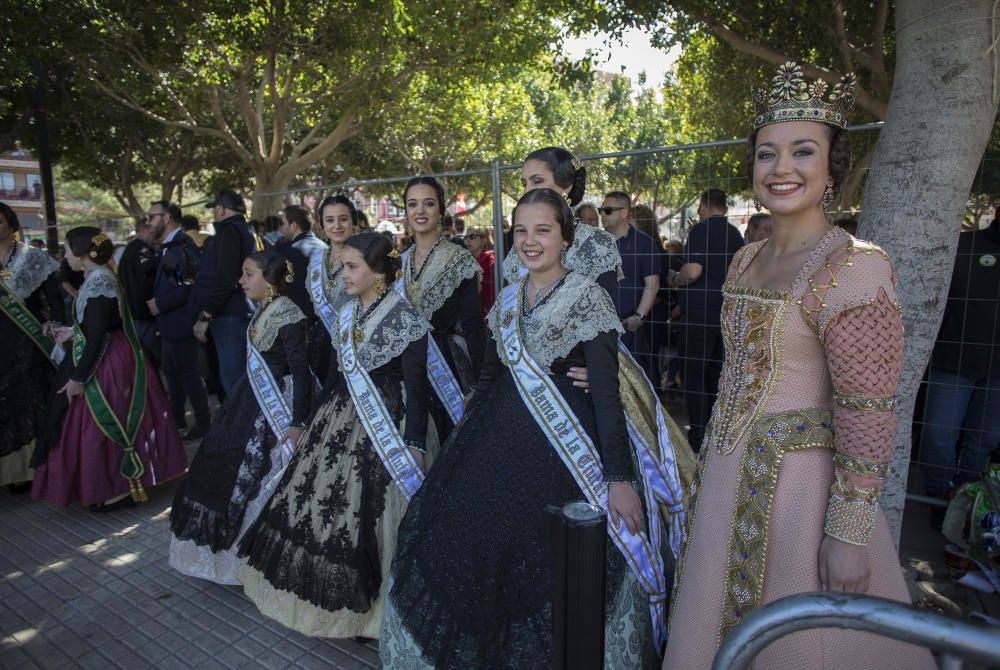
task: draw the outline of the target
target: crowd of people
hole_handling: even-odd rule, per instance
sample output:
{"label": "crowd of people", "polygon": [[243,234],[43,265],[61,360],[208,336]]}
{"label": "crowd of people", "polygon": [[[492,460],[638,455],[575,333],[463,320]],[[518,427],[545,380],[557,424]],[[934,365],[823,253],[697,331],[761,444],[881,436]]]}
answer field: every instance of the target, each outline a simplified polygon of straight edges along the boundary
{"label": "crowd of people", "polygon": [[[96,227],[73,228],[65,238],[66,273],[42,251],[16,241],[17,217],[0,207],[0,301],[6,366],[0,374],[0,473],[3,483],[31,481],[31,496],[61,507],[76,502],[104,511],[144,501],[147,488],[182,475],[171,510],[169,565],[189,576],[240,586],[263,614],[309,636],[376,638],[386,668],[548,668],[551,660],[554,577],[544,521],[545,507],[581,498],[607,512],[604,668],[709,668],[721,640],[753,609],[786,595],[826,589],[910,601],[879,498],[896,432],[892,398],[899,375],[903,333],[891,262],[882,250],[830,224],[824,210],[846,177],[851,80],[810,89],[793,63],[784,65],[776,87],[756,98],[747,169],[759,206],[769,211],[743,236],[726,220],[726,193],[707,189],[683,248],[666,251],[657,237],[653,213],[619,190],[606,194],[600,207],[582,206],[588,169],[567,150],[551,146],[529,153],[520,168],[524,191],[512,213],[501,287],[495,287],[491,231],[448,222],[444,187],[432,177],[414,177],[401,192],[411,244],[402,249],[381,232],[369,231],[350,197],[329,196],[315,210],[290,205],[257,234],[241,195],[223,190],[209,202],[216,232],[205,240],[191,236],[175,203],[153,202],[112,272],[114,245]],[[759,656],[758,667],[931,668],[927,650],[860,632],[821,629],[781,638]],[[655,349],[669,339],[668,321],[684,325],[676,341],[691,427],[685,435],[662,406]],[[180,433],[200,443],[189,466]],[[222,400],[213,416],[209,409],[210,390]],[[184,424],[189,402],[195,424]]]}

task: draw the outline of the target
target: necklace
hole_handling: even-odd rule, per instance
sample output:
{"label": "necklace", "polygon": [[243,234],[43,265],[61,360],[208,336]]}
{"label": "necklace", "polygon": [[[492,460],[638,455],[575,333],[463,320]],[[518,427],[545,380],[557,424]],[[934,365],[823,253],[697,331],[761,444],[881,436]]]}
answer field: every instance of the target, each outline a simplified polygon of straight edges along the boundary
{"label": "necklace", "polygon": [[13,243],[7,257],[0,264],[0,279],[9,280],[13,276],[13,272],[9,267],[14,258],[17,248],[17,242]]}
{"label": "necklace", "polygon": [[363,326],[365,322],[389,294],[390,289],[386,288],[380,295],[375,298],[369,306],[362,311],[360,298],[355,307],[355,316],[354,323],[353,338],[356,343],[361,342],[363,338]]}
{"label": "necklace", "polygon": [[417,250],[415,247],[410,264],[410,276],[413,281],[418,281],[429,259],[438,246],[444,241],[444,237],[440,237],[430,249],[422,260],[417,270]]}
{"label": "necklace", "polygon": [[540,288],[535,288],[530,279],[526,282],[529,290],[534,290],[534,295],[532,299],[529,295],[529,301],[532,306],[537,306],[539,300],[539,296],[544,293],[543,297],[548,295],[558,282],[559,283],[566,275],[565,271],[564,273],[548,284]]}

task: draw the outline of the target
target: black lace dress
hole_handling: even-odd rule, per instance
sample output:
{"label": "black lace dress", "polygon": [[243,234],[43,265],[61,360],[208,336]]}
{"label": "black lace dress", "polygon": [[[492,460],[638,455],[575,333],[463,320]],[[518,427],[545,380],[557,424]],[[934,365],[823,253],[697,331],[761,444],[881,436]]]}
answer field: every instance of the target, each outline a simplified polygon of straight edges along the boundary
{"label": "black lace dress", "polygon": [[[54,370],[48,358],[11,318],[0,311],[0,428],[0,485],[30,480],[31,443],[41,432],[45,421],[49,386]],[[65,310],[58,279],[58,264],[42,251],[17,243],[6,267],[0,270],[0,279],[42,325],[48,320],[63,321]]]}
{"label": "black lace dress", "polygon": [[[245,372],[236,383],[217,413],[191,464],[187,477],[177,489],[170,517],[172,535],[169,564],[184,574],[226,584],[238,584],[239,565],[234,544],[267,502],[288,461],[278,446],[277,439],[260,408],[248,377]],[[309,412],[313,379],[309,371],[306,353],[306,318],[289,298],[279,297],[251,322],[251,338],[281,389],[292,414],[292,425],[304,426]]]}
{"label": "black lace dress", "polygon": [[[467,412],[410,504],[400,529],[380,647],[384,667],[393,669],[452,668],[548,669],[551,662],[553,577],[544,516],[544,507],[584,499],[582,492],[518,394],[511,371],[501,363],[493,338],[487,341],[485,366]],[[617,394],[617,331],[607,329],[576,345],[548,365],[556,386],[601,452],[606,481],[631,481],[633,473],[622,410]],[[657,666],[645,595],[615,545],[608,541],[606,667],[615,669]],[[592,394],[576,388],[565,374],[570,366],[585,366],[590,370]],[[607,306],[612,325],[617,322],[608,297]],[[537,305],[538,318],[546,320],[544,305]],[[605,292],[589,280],[587,290]]]}
{"label": "black lace dress", "polygon": [[[341,376],[325,402],[318,408],[274,496],[240,543],[240,554],[245,560],[239,576],[247,594],[264,614],[309,636],[346,638],[356,636],[379,637],[385,591],[384,583],[395,547],[396,529],[407,505],[372,444],[357,413],[345,379]],[[426,376],[426,320],[394,291],[388,291],[372,308],[363,324],[364,337],[358,348],[358,362],[365,367],[406,443],[423,448],[428,421],[427,400],[431,393]]]}

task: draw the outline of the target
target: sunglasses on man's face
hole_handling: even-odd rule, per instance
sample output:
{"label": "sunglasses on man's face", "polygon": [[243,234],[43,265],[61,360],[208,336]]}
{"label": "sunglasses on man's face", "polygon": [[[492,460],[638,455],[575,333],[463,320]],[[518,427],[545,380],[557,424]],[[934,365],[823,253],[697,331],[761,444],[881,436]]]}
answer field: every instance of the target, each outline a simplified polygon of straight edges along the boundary
{"label": "sunglasses on man's face", "polygon": [[467,240],[468,239],[477,239],[481,236],[480,235],[475,233],[470,233],[465,236]]}
{"label": "sunglasses on man's face", "polygon": [[621,210],[628,208],[622,206],[618,207],[603,207],[599,209],[604,215],[608,216],[615,212]]}

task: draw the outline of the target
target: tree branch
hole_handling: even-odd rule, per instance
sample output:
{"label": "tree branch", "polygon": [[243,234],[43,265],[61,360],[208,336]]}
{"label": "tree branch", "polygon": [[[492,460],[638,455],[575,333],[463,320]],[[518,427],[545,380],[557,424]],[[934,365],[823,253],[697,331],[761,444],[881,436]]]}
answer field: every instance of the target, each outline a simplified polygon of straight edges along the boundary
{"label": "tree branch", "polygon": [[[794,59],[789,56],[772,48],[752,42],[732,30],[716,19],[697,17],[701,22],[718,37],[737,50],[765,61],[778,65]],[[858,104],[880,120],[884,119],[887,111],[888,101],[881,99],[859,86],[855,87],[855,96]],[[844,75],[837,71],[821,67],[809,62],[799,62],[804,74],[812,78],[822,78],[827,82],[836,81]]]}

